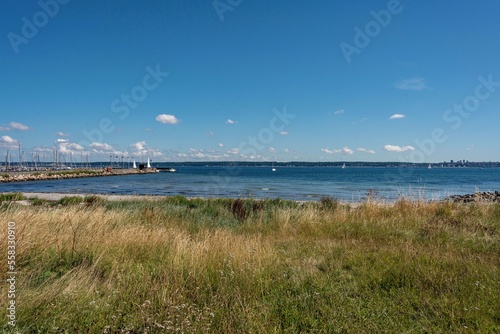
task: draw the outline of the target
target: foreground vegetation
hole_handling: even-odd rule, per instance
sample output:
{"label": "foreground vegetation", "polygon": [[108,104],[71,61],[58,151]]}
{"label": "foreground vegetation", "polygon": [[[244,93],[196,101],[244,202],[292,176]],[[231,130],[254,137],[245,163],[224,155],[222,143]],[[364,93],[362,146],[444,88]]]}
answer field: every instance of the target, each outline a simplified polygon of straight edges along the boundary
{"label": "foreground vegetation", "polygon": [[[0,208],[1,234],[4,241],[8,220],[16,223],[17,253],[17,331],[24,333],[160,333],[168,332],[225,333],[295,333],[304,332],[327,333],[500,333],[500,204],[479,204],[425,203],[401,201],[389,206],[368,201],[358,206],[343,205],[329,198],[316,203],[300,203],[278,200],[189,199],[177,197],[148,200],[109,202],[95,195],[83,198],[67,198],[55,203],[35,199],[32,206],[15,205],[5,200]],[[2,283],[0,318],[6,319],[7,285]],[[6,250],[2,250],[0,258],[3,282],[7,271]],[[3,333],[12,329],[5,323]]]}

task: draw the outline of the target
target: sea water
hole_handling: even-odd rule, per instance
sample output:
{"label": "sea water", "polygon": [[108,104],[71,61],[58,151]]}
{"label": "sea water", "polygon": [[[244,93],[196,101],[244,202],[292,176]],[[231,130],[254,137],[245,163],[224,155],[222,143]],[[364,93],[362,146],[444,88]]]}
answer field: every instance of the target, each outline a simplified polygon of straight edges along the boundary
{"label": "sea water", "polygon": [[326,195],[346,201],[364,201],[369,196],[382,200],[393,201],[402,197],[411,199],[434,200],[442,199],[450,195],[472,193],[476,191],[489,191],[500,190],[500,168],[494,168],[381,168],[297,167],[278,167],[275,172],[269,167],[184,167],[180,166],[175,173],[165,172],[136,175],[131,175],[6,183],[0,184],[0,191],[78,193],[145,195],[181,195],[191,197],[226,197],[279,198],[295,200],[317,200]]}

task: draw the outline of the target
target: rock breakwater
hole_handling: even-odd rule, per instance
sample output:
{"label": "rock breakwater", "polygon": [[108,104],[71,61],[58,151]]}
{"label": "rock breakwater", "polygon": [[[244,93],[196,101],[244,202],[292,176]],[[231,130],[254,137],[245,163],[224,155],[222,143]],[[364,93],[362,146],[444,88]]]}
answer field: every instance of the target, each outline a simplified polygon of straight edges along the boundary
{"label": "rock breakwater", "polygon": [[0,182],[11,182],[34,181],[47,180],[64,179],[75,178],[94,177],[111,176],[133,174],[155,173],[155,169],[147,169],[143,170],[133,169],[120,169],[108,170],[104,169],[102,170],[83,170],[61,171],[47,171],[25,172],[6,172],[0,173]]}
{"label": "rock breakwater", "polygon": [[500,191],[497,191],[493,192],[477,192],[473,194],[459,195],[453,195],[448,197],[448,200],[455,203],[464,203],[481,202],[500,203]]}

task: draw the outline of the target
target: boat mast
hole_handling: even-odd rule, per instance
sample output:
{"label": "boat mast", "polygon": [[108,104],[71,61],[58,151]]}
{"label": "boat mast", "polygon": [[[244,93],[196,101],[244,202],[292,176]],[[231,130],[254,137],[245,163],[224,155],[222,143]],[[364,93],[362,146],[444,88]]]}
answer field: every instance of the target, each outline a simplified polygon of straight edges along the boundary
{"label": "boat mast", "polygon": [[22,169],[23,165],[22,157],[21,142],[18,142],[19,152],[19,168]]}

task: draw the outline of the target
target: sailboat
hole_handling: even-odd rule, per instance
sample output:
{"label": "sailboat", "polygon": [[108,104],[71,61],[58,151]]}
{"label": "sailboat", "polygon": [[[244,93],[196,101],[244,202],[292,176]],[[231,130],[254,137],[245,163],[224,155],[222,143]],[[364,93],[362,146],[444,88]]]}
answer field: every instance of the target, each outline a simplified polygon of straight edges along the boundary
{"label": "sailboat", "polygon": [[428,169],[432,169],[432,165],[430,163],[428,166]]}
{"label": "sailboat", "polygon": [[344,169],[346,168],[346,164],[344,163],[341,168]]}
{"label": "sailboat", "polygon": [[147,167],[146,165],[147,168],[151,168],[150,160],[148,156],[147,163]]}
{"label": "sailboat", "polygon": [[275,172],[276,170],[276,168],[274,166],[274,161],[272,164],[272,172]]}
{"label": "sailboat", "polygon": [[135,159],[133,159],[133,166],[132,167],[133,169],[137,169],[137,167]]}

